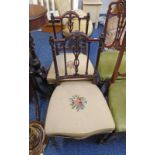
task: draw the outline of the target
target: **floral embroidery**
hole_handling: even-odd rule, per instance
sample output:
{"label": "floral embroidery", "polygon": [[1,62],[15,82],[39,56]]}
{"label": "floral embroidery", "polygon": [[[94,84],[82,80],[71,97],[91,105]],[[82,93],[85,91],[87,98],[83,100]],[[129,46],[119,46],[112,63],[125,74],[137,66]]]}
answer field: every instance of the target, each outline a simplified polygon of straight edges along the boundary
{"label": "floral embroidery", "polygon": [[75,67],[74,62],[71,60],[66,63],[67,68],[72,69],[76,68]]}
{"label": "floral embroidery", "polygon": [[74,97],[73,95],[71,99],[70,97],[71,104],[70,104],[72,107],[73,110],[74,108],[78,111],[84,109],[86,104],[87,104],[87,102],[85,98],[83,97],[78,96],[80,95],[74,95]]}

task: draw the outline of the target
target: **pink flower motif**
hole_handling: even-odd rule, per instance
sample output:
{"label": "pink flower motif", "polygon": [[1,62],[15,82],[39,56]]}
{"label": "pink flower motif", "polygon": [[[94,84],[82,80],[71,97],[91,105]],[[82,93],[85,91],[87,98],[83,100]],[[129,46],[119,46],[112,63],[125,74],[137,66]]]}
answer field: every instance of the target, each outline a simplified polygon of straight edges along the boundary
{"label": "pink flower motif", "polygon": [[85,98],[83,97],[78,96],[80,95],[75,95],[73,96],[71,97],[73,98],[70,98],[72,109],[76,108],[77,111],[84,109],[86,104],[87,104],[87,102]]}
{"label": "pink flower motif", "polygon": [[74,103],[77,104],[82,104],[82,102],[80,98],[76,98],[78,99],[74,100]]}

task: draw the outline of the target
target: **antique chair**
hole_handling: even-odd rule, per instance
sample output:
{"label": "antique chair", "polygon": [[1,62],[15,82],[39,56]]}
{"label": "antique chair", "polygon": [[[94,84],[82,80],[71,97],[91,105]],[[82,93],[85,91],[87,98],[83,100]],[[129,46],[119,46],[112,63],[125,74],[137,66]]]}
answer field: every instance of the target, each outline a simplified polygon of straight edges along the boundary
{"label": "antique chair", "polygon": [[[63,16],[67,11],[71,11],[71,10],[75,12],[80,18],[88,16],[87,15],[87,13],[80,9],[76,10],[73,10],[73,6],[72,2],[74,1],[70,0],[65,0],[65,3],[64,0],[55,0],[55,4],[57,9],[59,12],[60,16]],[[73,31],[79,30],[78,26],[79,22],[77,18],[73,18],[75,19],[71,22],[75,23],[73,25]],[[80,27],[80,31],[84,32],[85,33],[86,26],[86,22],[85,20],[81,20]],[[93,25],[91,20],[89,20],[88,35],[89,36],[90,36],[93,30]],[[66,24],[67,22],[62,23],[64,24],[64,29],[63,31],[65,36],[69,34],[68,25]]]}
{"label": "antique chair", "polygon": [[62,38],[66,36],[70,33],[72,32],[79,31],[84,33],[88,35],[89,37],[92,34],[93,28],[92,22],[91,22],[89,13],[85,14],[87,13],[81,15],[80,11],[75,11],[69,10],[71,11],[67,11],[63,14],[60,16],[56,17],[55,18],[53,14],[51,14],[51,21],[54,34],[54,38],[56,39],[57,38],[57,34],[55,30],[56,29],[56,25],[59,21],[60,23]]}
{"label": "antique chair", "polygon": [[[54,34],[54,38],[57,39],[57,35],[55,29],[55,20],[60,19],[61,23],[62,37],[60,38],[64,38],[64,35],[67,31],[65,33],[63,30],[63,21],[67,19],[68,20],[67,25],[68,23],[68,34],[66,36],[70,33],[73,32],[74,32],[75,29],[72,29],[76,27],[77,29],[75,30],[81,31],[80,26],[82,21],[84,20],[86,25],[84,33],[87,35],[88,34],[89,16],[88,14],[86,17],[79,17],[77,13],[73,11],[67,11],[63,16],[59,17],[53,17],[53,21],[52,19]],[[58,67],[59,69],[60,74],[62,74],[63,75],[65,71],[64,64],[64,57],[62,53],[60,54],[59,54],[58,45],[56,45],[57,49],[57,61],[59,61]],[[52,84],[55,83],[56,76],[55,75],[54,63],[52,61],[52,63],[49,69],[47,77],[48,84]],[[74,58],[73,54],[69,53],[66,53],[66,57],[68,58],[67,65],[69,65],[71,69],[70,70],[71,74],[73,69],[74,72],[74,64],[73,62]],[[81,63],[79,69],[80,72],[86,67],[82,65],[86,65],[82,63],[86,61],[84,60],[87,59],[86,54],[85,56],[85,51],[82,52],[79,58]],[[89,62],[90,67],[89,68],[88,72],[91,74],[93,70],[93,66],[91,62]],[[77,22],[77,19],[79,24],[78,24],[74,22],[76,18],[76,20]],[[70,42],[70,46],[72,43],[73,42]],[[59,46],[62,46],[61,43]]]}
{"label": "antique chair", "polygon": [[[100,56],[99,64],[98,69],[99,74],[100,78],[101,81],[105,81],[110,79],[112,75],[119,52],[119,48],[122,43],[122,39],[124,36],[125,31],[126,27],[126,16],[125,1],[121,0],[117,1],[119,2],[112,2],[109,6],[106,19],[104,30],[104,37],[103,48],[102,46],[103,51]],[[119,70],[121,73],[125,72],[126,68],[126,52],[124,52],[124,53],[121,65],[119,69]],[[118,78],[120,78],[119,75]]]}
{"label": "antique chair", "polygon": [[[116,62],[112,76],[109,82],[110,84],[108,90],[108,104],[113,117],[115,122],[115,129],[111,135],[110,133],[107,137],[103,137],[101,141],[100,141],[101,143],[105,142],[115,133],[122,132],[126,132],[126,77],[126,73],[121,73],[119,72],[119,68],[120,68],[123,57],[126,47],[126,34],[125,34],[123,39],[123,43],[122,43],[120,51],[117,59]],[[120,78],[119,79],[116,77],[120,76]]]}
{"label": "antique chair", "polygon": [[[105,99],[99,88],[95,85],[96,78],[98,61],[100,53],[102,41],[102,36],[100,39],[96,39],[88,38],[84,33],[80,32],[74,32],[65,38],[60,40],[57,40],[50,37],[49,41],[52,49],[56,73],[56,78],[57,86],[52,94],[50,99],[46,117],[45,126],[45,131],[46,135],[50,137],[61,136],[73,138],[78,139],[82,139],[96,134],[100,134],[111,133],[115,129],[115,125],[112,116]],[[88,71],[90,61],[89,58],[90,51],[89,47],[92,42],[99,43],[98,53],[96,61],[96,65],[94,70],[91,74]],[[64,61],[65,70],[64,75],[59,74],[59,70],[58,65],[60,62],[56,56],[56,44],[63,44],[62,50],[64,57]],[[66,51],[69,50],[73,54],[74,60],[74,71],[72,74],[68,74],[71,66],[67,66],[67,62]],[[80,72],[81,68],[80,69],[81,62],[79,58],[83,51],[86,51],[87,59],[85,59],[85,68],[83,69],[83,73]],[[68,47],[68,43],[72,40],[72,46]]]}
{"label": "antique chair", "polygon": [[[111,80],[111,84],[110,85],[108,94],[109,106],[114,118],[116,126],[115,130],[118,132],[122,132],[126,131],[126,77],[126,73],[120,73],[119,69],[121,65],[121,60],[122,62],[124,51],[125,53],[126,45],[126,33],[124,36],[123,43],[122,47],[118,56],[118,57],[114,70]],[[118,79],[117,77],[119,76],[123,78]]]}

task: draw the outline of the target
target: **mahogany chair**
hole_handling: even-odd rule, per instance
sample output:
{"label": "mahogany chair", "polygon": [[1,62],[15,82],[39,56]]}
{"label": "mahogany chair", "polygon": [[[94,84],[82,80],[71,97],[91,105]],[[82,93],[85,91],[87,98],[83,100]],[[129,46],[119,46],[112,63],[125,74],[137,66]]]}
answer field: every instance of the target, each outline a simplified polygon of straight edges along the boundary
{"label": "mahogany chair", "polygon": [[[57,40],[50,37],[49,41],[51,46],[53,55],[56,73],[56,80],[57,86],[52,94],[50,99],[46,117],[45,126],[45,132],[47,136],[51,137],[60,136],[73,138],[78,139],[82,139],[97,134],[111,133],[115,128],[115,124],[108,106],[106,101],[102,93],[96,84],[96,79],[98,62],[100,54],[101,47],[102,41],[102,37],[99,39],[94,39],[90,38],[81,32],[74,32],[65,38]],[[91,67],[89,58],[90,50],[89,45],[96,42],[98,44],[99,42],[99,47],[97,53],[96,64],[92,73],[88,72],[90,66]],[[62,44],[61,52],[63,52],[64,58],[64,66],[65,70],[64,75],[60,74],[59,61],[56,56],[56,45]],[[74,59],[73,64],[68,64],[66,53],[67,51],[71,52]],[[80,57],[83,51],[86,51],[87,59],[81,62]],[[70,41],[72,41],[72,46],[68,46]]]}
{"label": "mahogany chair", "polygon": [[[116,62],[112,76],[110,80],[110,84],[108,90],[108,104],[113,117],[115,122],[115,129],[113,133],[107,137],[102,139],[101,142],[105,142],[107,140],[115,133],[122,132],[126,132],[126,73],[120,73],[119,68],[120,68],[124,53],[126,50],[126,33],[125,33],[119,54],[117,59]],[[119,76],[122,78],[117,78]]]}
{"label": "mahogany chair", "polygon": [[[62,16],[68,11],[72,11],[71,10],[75,12],[80,18],[88,16],[86,15],[88,14],[84,11],[80,9],[76,10],[73,10],[73,1],[71,0],[65,0],[65,3],[64,0],[56,0],[55,3],[55,5],[58,11],[59,11],[59,15]],[[74,19],[73,26],[73,31],[77,30],[81,31],[85,33],[86,22],[85,20],[81,20],[80,29],[78,29],[78,25],[79,21],[76,19]],[[90,36],[93,30],[93,25],[91,20],[89,20],[88,36]],[[66,24],[67,23],[65,23],[64,34],[65,36],[69,34],[68,27]]]}
{"label": "mahogany chair", "polygon": [[[113,115],[115,121],[116,127],[115,131],[116,130],[118,132],[122,132],[126,131],[126,73],[120,73],[119,69],[121,65],[121,60],[122,62],[124,51],[125,53],[126,45],[126,33],[123,40],[123,44],[119,54],[118,57],[114,70],[111,80],[111,81],[108,94],[109,106]],[[117,78],[118,76],[123,77],[121,78]]]}
{"label": "mahogany chair", "polygon": [[53,14],[51,14],[51,19],[52,27],[54,34],[54,38],[57,39],[58,37],[56,31],[56,26],[58,22],[60,22],[61,32],[61,37],[63,38],[70,34],[72,32],[79,31],[84,33],[89,36],[92,34],[93,29],[92,20],[91,22],[89,13],[85,14],[87,13],[81,15],[80,11],[75,11],[69,10],[71,11],[67,11],[63,14],[60,16],[56,17],[55,18]]}
{"label": "mahogany chair", "polygon": [[[124,36],[126,27],[126,5],[124,0],[120,0],[116,2],[112,2],[109,6],[106,19],[104,30],[104,38],[102,50],[103,52],[101,53],[99,63],[98,70],[100,78],[101,81],[105,81],[110,79],[112,75],[117,59],[120,49],[120,45],[122,44],[122,40]],[[125,51],[123,57],[119,71],[122,72],[122,73],[126,71],[126,53]],[[116,78],[120,78],[119,76]]]}

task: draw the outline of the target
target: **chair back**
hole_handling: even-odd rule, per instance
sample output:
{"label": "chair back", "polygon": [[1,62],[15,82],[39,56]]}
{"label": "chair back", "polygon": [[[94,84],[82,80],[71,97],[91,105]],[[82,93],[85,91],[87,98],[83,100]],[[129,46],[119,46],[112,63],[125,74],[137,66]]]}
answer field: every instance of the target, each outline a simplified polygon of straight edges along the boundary
{"label": "chair back", "polygon": [[123,55],[126,50],[126,32],[125,32],[121,47],[120,51],[118,55],[114,70],[112,75],[111,82],[114,83],[118,76],[126,77],[126,73],[119,73],[119,70],[123,56]]}
{"label": "chair back", "polygon": [[107,15],[105,23],[104,31],[103,33],[104,37],[103,50],[106,48],[113,48],[117,50],[120,50],[121,48],[123,38],[125,34],[126,24],[126,7],[125,0],[120,0],[116,2],[112,2],[109,6],[107,13]]}
{"label": "chair back", "polygon": [[[54,66],[55,66],[56,80],[56,81],[58,85],[61,81],[70,80],[92,80],[95,84],[96,79],[98,62],[99,61],[99,57],[101,50],[103,39],[102,35],[100,38],[90,38],[85,34],[82,32],[72,32],[74,33],[70,33],[66,38],[59,39],[55,39],[51,37],[49,38],[49,42],[51,46],[53,56]],[[88,70],[90,66],[89,64],[90,52],[90,46],[92,42],[100,43],[97,45],[99,45],[97,53],[95,68],[94,66],[93,69],[92,74],[89,73]],[[59,63],[60,63],[58,60],[56,55],[57,51],[58,49],[63,55],[65,72],[63,76],[59,74],[58,62]],[[68,74],[68,68],[67,55],[68,53],[72,53],[73,57],[72,60],[72,67],[74,68],[74,72],[71,76],[71,74]],[[85,52],[86,54],[85,58],[85,62],[81,61],[83,62],[80,61],[80,55]],[[81,62],[82,64],[82,69],[84,69],[84,71],[83,73],[79,73]]]}
{"label": "chair back", "polygon": [[86,21],[85,32],[84,32],[87,36],[88,32],[88,29],[90,17],[89,13],[87,13],[87,15],[83,17],[79,15],[74,11],[67,11],[67,12],[63,14],[64,15],[58,17],[54,17],[53,13],[52,15],[51,13],[51,19],[52,27],[54,35],[54,38],[57,39],[56,26],[57,24],[56,23],[60,22],[61,32],[62,38],[64,38],[63,32],[64,28],[67,28],[68,29],[68,33],[70,33],[74,31],[75,31],[74,28],[74,26],[78,26],[76,27],[76,31],[80,31],[81,29],[81,21],[84,20]]}

